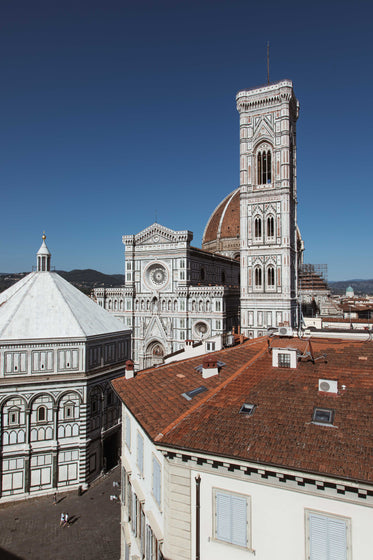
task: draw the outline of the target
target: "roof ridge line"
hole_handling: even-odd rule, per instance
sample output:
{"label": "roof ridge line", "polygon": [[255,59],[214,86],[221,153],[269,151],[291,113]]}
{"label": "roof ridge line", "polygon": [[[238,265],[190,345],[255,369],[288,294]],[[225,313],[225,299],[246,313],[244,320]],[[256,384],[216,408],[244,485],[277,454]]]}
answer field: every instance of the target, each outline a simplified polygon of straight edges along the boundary
{"label": "roof ridge line", "polygon": [[60,296],[65,302],[66,303],[76,323],[82,332],[83,333],[83,337],[86,337],[86,332],[73,309],[69,302],[64,298],[62,291],[55,279],[57,277],[67,284],[69,289],[73,286],[70,283],[57,273],[54,272],[54,276],[52,272],[51,274],[52,282],[53,282]]}
{"label": "roof ridge line", "polygon": [[235,378],[239,376],[242,372],[245,369],[251,365],[265,353],[267,349],[267,345],[264,345],[264,341],[261,343],[264,347],[259,352],[229,377],[219,385],[216,388],[213,394],[209,393],[167,426],[165,429],[154,438],[154,441],[159,441],[168,433],[174,428],[183,420],[207,401],[214,396]]}

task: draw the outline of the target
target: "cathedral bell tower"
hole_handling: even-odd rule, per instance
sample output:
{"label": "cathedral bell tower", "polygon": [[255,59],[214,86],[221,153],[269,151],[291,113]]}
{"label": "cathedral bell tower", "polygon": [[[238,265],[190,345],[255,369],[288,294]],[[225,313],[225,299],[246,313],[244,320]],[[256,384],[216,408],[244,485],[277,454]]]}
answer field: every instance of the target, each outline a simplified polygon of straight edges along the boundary
{"label": "cathedral bell tower", "polygon": [[242,331],[246,336],[255,337],[265,334],[268,328],[282,326],[292,328],[297,327],[297,254],[296,189],[296,123],[299,111],[299,104],[294,94],[291,80],[283,80],[262,87],[239,91],[236,98],[240,121],[240,202],[241,318]]}

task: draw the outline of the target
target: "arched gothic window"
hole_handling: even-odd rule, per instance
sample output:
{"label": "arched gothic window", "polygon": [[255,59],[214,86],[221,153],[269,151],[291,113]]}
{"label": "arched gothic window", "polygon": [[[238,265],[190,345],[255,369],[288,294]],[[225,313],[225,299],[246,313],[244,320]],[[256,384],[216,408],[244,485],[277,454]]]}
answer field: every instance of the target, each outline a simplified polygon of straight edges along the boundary
{"label": "arched gothic window", "polygon": [[270,287],[274,287],[275,283],[275,271],[273,266],[269,266],[267,270],[267,285]]}
{"label": "arched gothic window", "polygon": [[262,270],[260,266],[256,266],[258,267],[255,267],[255,286],[257,287],[261,287],[262,285]]}
{"label": "arched gothic window", "polygon": [[39,406],[37,410],[37,420],[38,422],[42,422],[46,421],[46,407],[44,406]]}
{"label": "arched gothic window", "polygon": [[262,185],[271,183],[271,150],[263,149],[257,152],[257,181],[258,185]]}
{"label": "arched gothic window", "polygon": [[254,232],[255,238],[261,238],[262,234],[262,221],[260,217],[256,217],[255,219],[254,226]]}
{"label": "arched gothic window", "polygon": [[274,237],[274,218],[273,216],[269,216],[267,219],[267,236],[270,237]]}

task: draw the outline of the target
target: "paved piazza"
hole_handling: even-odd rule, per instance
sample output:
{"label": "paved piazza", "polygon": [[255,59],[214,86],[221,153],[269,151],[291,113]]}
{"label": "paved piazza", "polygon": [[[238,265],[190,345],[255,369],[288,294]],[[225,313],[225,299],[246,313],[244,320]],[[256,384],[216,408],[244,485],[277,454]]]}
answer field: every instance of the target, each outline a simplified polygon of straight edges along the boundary
{"label": "paved piazza", "polygon": [[[118,560],[120,556],[120,503],[109,500],[111,495],[120,495],[120,487],[113,487],[113,482],[119,482],[121,469],[117,468],[98,481],[80,497],[77,491],[59,493],[57,497],[57,505],[53,505],[53,495],[0,505],[0,556],[1,560],[103,560]],[[60,512],[68,512],[72,522],[69,527],[60,527]]]}

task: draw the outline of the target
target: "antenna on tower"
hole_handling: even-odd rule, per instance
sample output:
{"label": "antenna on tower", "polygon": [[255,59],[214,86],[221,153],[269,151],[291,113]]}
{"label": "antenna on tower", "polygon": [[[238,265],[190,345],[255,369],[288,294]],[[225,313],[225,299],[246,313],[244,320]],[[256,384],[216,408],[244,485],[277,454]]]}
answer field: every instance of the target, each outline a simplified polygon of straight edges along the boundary
{"label": "antenna on tower", "polygon": [[269,40],[267,43],[267,80],[268,86],[270,82],[269,75]]}

